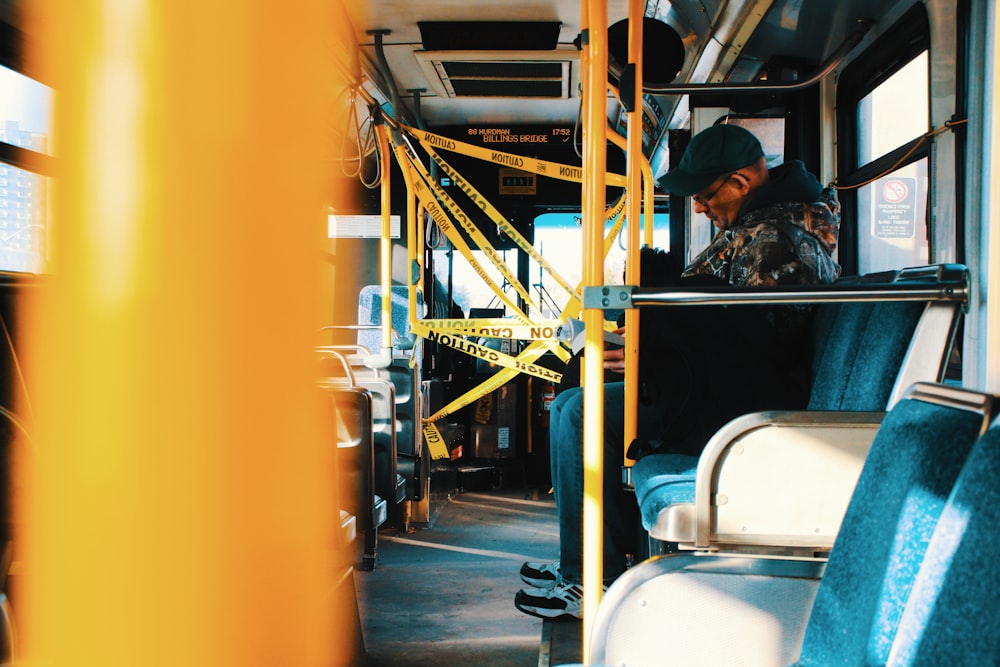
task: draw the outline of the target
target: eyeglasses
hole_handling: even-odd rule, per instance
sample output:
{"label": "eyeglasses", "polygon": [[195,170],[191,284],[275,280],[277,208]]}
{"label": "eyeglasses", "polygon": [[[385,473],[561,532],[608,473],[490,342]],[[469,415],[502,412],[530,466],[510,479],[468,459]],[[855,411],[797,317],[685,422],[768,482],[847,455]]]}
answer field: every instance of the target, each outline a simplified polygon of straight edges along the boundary
{"label": "eyeglasses", "polygon": [[692,200],[696,203],[705,208],[708,208],[711,201],[719,191],[735,174],[735,173],[726,176],[720,184],[708,195],[697,194],[692,196]]}

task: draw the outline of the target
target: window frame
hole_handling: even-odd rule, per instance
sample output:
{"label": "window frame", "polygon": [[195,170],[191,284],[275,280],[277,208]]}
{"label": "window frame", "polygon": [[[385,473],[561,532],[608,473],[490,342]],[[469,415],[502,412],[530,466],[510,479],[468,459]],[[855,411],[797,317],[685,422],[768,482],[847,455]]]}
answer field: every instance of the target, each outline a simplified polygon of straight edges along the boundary
{"label": "window frame", "polygon": [[[0,20],[0,65],[46,85],[51,86],[40,73],[31,67],[25,56],[28,46],[28,39],[22,31],[4,20]],[[52,156],[8,143],[0,140],[0,162],[10,165],[23,170],[50,177],[55,175],[55,161]]]}
{"label": "window frame", "polygon": [[[924,159],[928,159],[928,173],[933,173],[931,142],[921,142],[922,136],[915,137],[902,145],[865,164],[859,164],[859,129],[858,107],[863,99],[922,53],[931,49],[929,22],[924,5],[917,3],[842,72],[838,80],[836,100],[837,110],[837,136],[841,138],[837,148],[837,184],[850,189],[839,190],[842,212],[838,258],[845,275],[856,275],[860,264],[860,215],[857,190],[850,187],[864,182],[886,172],[892,167],[901,168]],[[927,201],[927,211],[931,210],[931,202]]]}
{"label": "window frame", "polygon": [[[42,70],[34,66],[29,57],[32,44],[28,36],[4,16],[0,16],[0,66],[52,89],[52,85]],[[0,165],[41,177],[50,183],[54,181],[57,173],[57,159],[51,155],[0,140]],[[43,245],[41,252],[41,266],[33,268],[6,268],[0,272],[0,280],[4,283],[16,283],[48,273],[51,269],[51,249],[47,237],[51,228],[51,208],[48,207],[43,237],[36,240]]]}

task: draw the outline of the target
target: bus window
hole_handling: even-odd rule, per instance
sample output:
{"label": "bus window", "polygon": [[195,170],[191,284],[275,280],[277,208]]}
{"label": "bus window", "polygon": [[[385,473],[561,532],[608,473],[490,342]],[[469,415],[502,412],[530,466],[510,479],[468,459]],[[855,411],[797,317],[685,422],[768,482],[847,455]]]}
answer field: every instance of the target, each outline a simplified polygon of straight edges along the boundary
{"label": "bus window", "polygon": [[[492,289],[483,280],[465,257],[456,251],[453,255],[451,267],[452,277],[453,300],[466,314],[473,308],[503,307],[503,303],[499,300]],[[472,250],[474,259],[495,284],[500,287],[516,302],[517,294],[505,284],[501,274],[483,251]],[[449,262],[443,252],[434,263],[436,276],[444,286],[448,284]],[[512,271],[517,271],[511,251],[498,251]]]}
{"label": "bus window", "polygon": [[[730,108],[713,106],[694,106],[692,116],[692,136],[712,125],[719,124],[730,124],[742,127],[754,134],[761,143],[769,169],[785,163],[785,146],[786,124],[783,109],[773,109],[758,115],[745,115],[730,113]],[[688,245],[685,264],[704,250],[712,241],[719,231],[704,213],[696,212],[692,198],[686,198],[687,214],[690,223],[687,236]]]}
{"label": "bus window", "polygon": [[[930,260],[926,219],[928,157],[923,157],[901,167],[858,189],[859,233],[859,269],[861,273],[926,264]],[[858,105],[858,139],[859,163],[865,165],[928,131],[929,127],[928,54],[924,51],[863,98]]]}
{"label": "bus window", "polygon": [[[581,281],[582,235],[580,213],[545,213],[535,219],[534,247],[570,285],[576,287]],[[534,261],[530,261],[530,291],[541,303],[542,311],[539,315],[546,318],[558,316],[568,303],[570,297],[557,282]],[[613,243],[605,263],[604,284],[623,284],[627,244],[624,228]],[[656,213],[654,217],[653,246],[669,251],[669,234],[668,213]],[[605,234],[613,228],[613,221],[606,224]]]}
{"label": "bus window", "polygon": [[[0,271],[41,273],[47,269],[47,224],[50,177],[23,169],[0,160]],[[16,156],[29,152],[50,155],[52,151],[52,117],[53,91],[46,86],[6,67],[0,66],[0,142],[9,146],[3,153]]]}
{"label": "bus window", "polygon": [[49,177],[29,172],[0,162],[0,271],[43,273],[47,270],[48,254],[46,217],[48,213],[47,201],[49,194]]}
{"label": "bus window", "polygon": [[918,2],[844,69],[837,81],[837,184],[842,204],[842,222],[838,257],[846,276],[927,264],[930,259],[927,213],[928,209],[931,144],[927,136],[931,129],[930,80],[930,33],[926,9]]}

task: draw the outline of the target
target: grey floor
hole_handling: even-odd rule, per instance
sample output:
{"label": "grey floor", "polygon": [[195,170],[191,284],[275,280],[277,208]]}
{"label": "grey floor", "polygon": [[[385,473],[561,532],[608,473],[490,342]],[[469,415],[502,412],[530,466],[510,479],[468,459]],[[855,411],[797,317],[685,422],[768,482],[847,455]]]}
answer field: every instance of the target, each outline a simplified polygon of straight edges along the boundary
{"label": "grey floor", "polygon": [[558,551],[558,532],[553,497],[531,489],[467,492],[456,495],[441,510],[433,526],[408,533],[392,529],[379,533],[379,553],[374,571],[355,573],[367,659],[366,667],[444,667],[448,665],[473,665],[477,667],[534,667],[538,664],[543,622],[515,610],[512,599],[522,585],[517,573],[522,561],[556,559]]}

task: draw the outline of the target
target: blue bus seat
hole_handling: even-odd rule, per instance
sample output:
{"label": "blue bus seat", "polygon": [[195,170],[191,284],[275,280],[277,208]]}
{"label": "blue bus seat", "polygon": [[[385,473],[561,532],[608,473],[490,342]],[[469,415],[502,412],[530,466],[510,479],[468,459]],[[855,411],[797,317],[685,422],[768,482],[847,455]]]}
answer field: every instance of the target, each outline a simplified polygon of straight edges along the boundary
{"label": "blue bus seat", "polygon": [[[375,353],[385,348],[381,329],[382,301],[382,289],[380,285],[367,285],[361,289],[359,296],[358,319],[359,330],[356,342]],[[391,319],[391,328],[394,333],[392,352],[393,356],[409,356],[419,339],[415,337],[410,326],[409,313],[408,287],[404,285],[392,285],[390,303]],[[418,294],[418,317],[424,317],[424,307],[422,297]]]}
{"label": "blue bus seat", "polygon": [[[330,479],[334,497],[336,501],[337,516],[339,520],[339,530],[335,531],[334,542],[337,554],[361,554],[358,542],[357,516],[349,509],[352,504],[349,499],[345,499],[345,490],[341,488],[341,484],[346,481],[342,471],[347,465],[341,458],[340,447],[334,448],[332,458],[334,473]],[[321,390],[323,397],[323,406],[327,412],[328,425],[335,433],[338,429],[338,425],[341,420],[340,409],[332,392],[325,390]],[[336,564],[353,569],[355,558],[350,555]]]}
{"label": "blue bus seat", "polygon": [[[762,412],[740,417],[726,425],[709,441],[699,458],[665,453],[648,455],[635,463],[631,475],[643,526],[652,539],[698,548],[720,548],[725,544],[738,549],[740,544],[819,551],[829,549],[882,414],[897,401],[904,389],[918,381],[941,381],[963,307],[958,301],[876,301],[818,304],[813,323],[814,357],[812,387],[807,410]],[[770,480],[774,493],[770,507],[755,495],[755,516],[742,515],[741,495],[748,482],[758,495],[757,477]],[[950,275],[965,268],[952,266],[921,268],[917,278],[932,283],[939,268]],[[876,284],[886,273],[842,281]],[[823,506],[808,500],[817,496],[817,484],[826,492]],[[892,272],[895,283],[904,272]]]}
{"label": "blue bus seat", "polygon": [[368,571],[374,569],[377,556],[377,527],[386,520],[387,512],[386,502],[374,493],[374,446],[371,413],[372,400],[370,392],[360,387],[343,387],[330,390],[337,407],[338,414],[337,431],[337,448],[340,461],[341,489],[341,506],[359,518],[363,548],[360,570]]}
{"label": "blue bus seat", "polygon": [[996,601],[1000,595],[1000,570],[993,563],[1000,544],[1000,484],[1000,420],[996,420],[977,444],[962,472],[935,529],[905,609],[888,662],[889,666],[1000,665],[1000,616],[996,612]]}
{"label": "blue bus seat", "polygon": [[373,404],[374,462],[374,493],[391,504],[397,504],[405,498],[405,481],[398,472],[397,465],[398,454],[397,435],[401,428],[397,416],[397,394],[390,373],[385,369],[367,367],[364,362],[368,352],[359,346],[317,346],[322,363],[328,366],[325,373],[321,365],[320,376],[335,376],[343,371],[337,369],[345,360],[354,374],[354,383],[372,392]]}
{"label": "blue bus seat", "polygon": [[[359,385],[345,358],[338,352],[327,349],[321,353],[323,376],[317,379],[317,386],[331,395],[336,405],[336,422],[334,426],[340,479],[340,508],[357,517],[360,522],[363,547],[360,569],[369,571],[374,568],[377,556],[377,529],[387,518],[387,501],[375,494],[375,442],[372,392]],[[339,365],[340,375],[327,364],[333,360]]]}
{"label": "blue bus seat", "polygon": [[[884,412],[777,411],[748,414],[729,422],[711,438],[694,469],[678,473],[662,472],[645,484],[640,476],[635,488],[651,538],[690,548],[716,551],[767,550],[810,556],[830,550],[869,448],[883,418]],[[667,466],[682,458],[676,455],[655,455],[657,464]],[[652,465],[639,466],[646,458],[635,465],[642,471],[654,469]]]}
{"label": "blue bus seat", "polygon": [[[421,411],[420,379],[421,339],[413,334],[409,318],[409,288],[404,285],[392,285],[391,290],[391,325],[394,336],[390,362],[384,370],[388,373],[397,395],[397,470],[403,480],[405,500],[423,501],[427,484],[426,475],[421,472],[427,464],[422,458],[423,439],[419,426]],[[380,285],[370,285],[363,287],[359,295],[357,343],[374,352],[382,351],[384,342],[380,328],[382,313],[382,289]],[[422,296],[418,292],[416,317],[424,317],[427,309]]]}
{"label": "blue bus seat", "polygon": [[389,381],[379,378],[358,377],[356,381],[358,386],[366,389],[372,394],[373,400],[374,477],[374,488],[376,495],[392,504],[402,502],[404,495],[404,481],[397,471],[397,437],[398,421],[396,417],[396,400],[394,387]]}
{"label": "blue bus seat", "polygon": [[[365,650],[361,616],[354,576],[355,563],[359,561],[361,550],[358,537],[357,518],[341,501],[343,497],[340,448],[334,446],[332,453],[333,473],[330,477],[331,489],[336,500],[335,516],[339,519],[338,529],[334,531],[332,562],[333,570],[332,585],[329,590],[329,597],[337,609],[342,610],[339,628],[342,637],[354,647],[355,655],[365,655]],[[321,410],[325,413],[327,427],[332,436],[341,418],[333,392],[321,389]]]}
{"label": "blue bus seat", "polygon": [[907,402],[893,409],[891,422],[881,428],[863,469],[828,564],[811,613],[799,665],[863,664],[877,655],[876,664],[884,664],[907,599],[930,538],[958,476],[974,445],[989,423],[994,409],[992,396],[936,385],[916,384]]}
{"label": "blue bus seat", "polygon": [[942,385],[918,383],[887,413],[875,437],[828,559],[769,554],[684,552],[654,557],[626,571],[608,590],[598,610],[591,638],[591,660],[600,664],[656,665],[663,664],[706,665],[739,664],[746,667],[780,667],[786,665],[884,664],[929,539],[969,453],[994,412],[994,398],[988,395]]}
{"label": "blue bus seat", "polygon": [[423,452],[423,439],[419,421],[423,415],[423,407],[419,366],[411,366],[408,359],[397,356],[388,367],[382,370],[393,385],[396,393],[396,428],[397,450],[397,469],[405,484],[405,499],[421,501],[424,496],[424,481],[420,472],[421,460]]}

